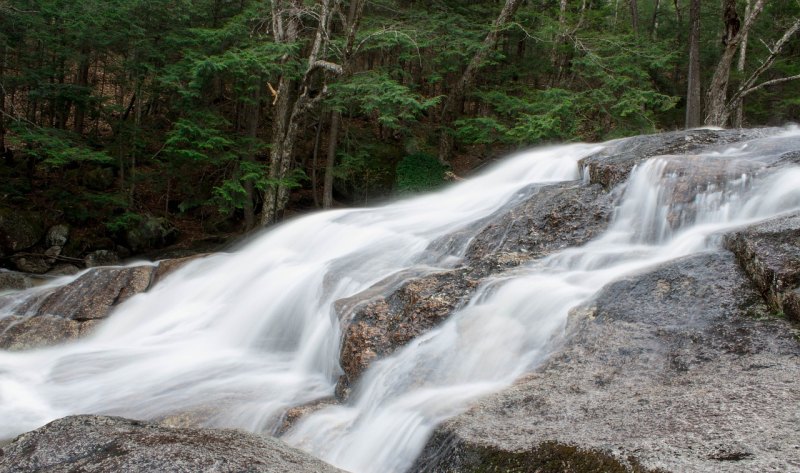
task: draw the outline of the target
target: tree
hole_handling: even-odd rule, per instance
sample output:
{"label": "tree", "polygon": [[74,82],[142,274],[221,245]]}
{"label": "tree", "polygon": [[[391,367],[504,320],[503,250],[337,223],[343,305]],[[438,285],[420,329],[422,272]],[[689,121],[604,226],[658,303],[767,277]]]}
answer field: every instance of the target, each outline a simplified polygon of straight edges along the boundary
{"label": "tree", "polygon": [[[298,82],[287,74],[281,76],[276,93],[270,154],[270,186],[264,194],[261,222],[265,225],[276,222],[288,202],[289,190],[286,179],[289,175],[302,121],[308,113],[320,104],[328,92],[325,74],[342,75],[343,67],[322,58],[332,35],[331,26],[334,14],[341,4],[332,0],[320,0],[315,16],[317,24],[313,41],[306,59],[306,68]],[[301,2],[297,0],[272,0],[272,19],[276,42],[291,44],[298,42],[301,23],[301,16],[304,12]],[[322,84],[315,83],[315,78],[320,75]]]}
{"label": "tree", "polygon": [[439,142],[438,157],[441,163],[446,163],[451,157],[454,141],[453,134],[449,131],[453,123],[460,114],[460,109],[466,92],[475,82],[479,70],[483,65],[489,53],[495,46],[498,40],[500,32],[511,20],[522,2],[522,0],[506,0],[499,14],[485,38],[483,43],[477,51],[459,79],[453,86],[442,108],[440,124],[441,128]]}
{"label": "tree", "polygon": [[690,0],[690,10],[689,59],[689,64],[687,82],[686,111],[685,128],[694,128],[700,126],[702,122],[701,87],[700,64],[700,0]]}
{"label": "tree", "polygon": [[[769,55],[763,61],[759,67],[744,81],[726,104],[722,116],[722,120],[727,120],[733,110],[737,110],[737,115],[736,126],[741,127],[743,118],[742,100],[748,95],[765,87],[775,85],[794,80],[800,79],[800,74],[791,76],[773,79],[756,84],[758,80],[766,71],[770,69],[788,41],[800,30],[800,19],[795,19],[794,21],[775,44],[769,48]],[[740,70],[744,70],[744,56],[746,36],[742,43]]]}
{"label": "tree", "polygon": [[[346,33],[345,46],[341,56],[342,72],[342,79],[347,79],[352,73],[352,61],[354,53],[356,35],[358,30],[366,0],[351,0],[349,11],[344,26]],[[331,113],[331,120],[324,178],[323,195],[323,208],[330,208],[333,203],[333,186],[334,170],[341,117],[341,112],[334,109]]]}
{"label": "tree", "polygon": [[726,126],[729,114],[727,110],[727,92],[733,58],[741,42],[750,30],[764,7],[764,0],[757,0],[743,24],[741,22],[736,11],[736,0],[724,0],[723,7],[725,30],[723,41],[724,48],[708,87],[706,97],[706,103],[705,124],[713,126]]}

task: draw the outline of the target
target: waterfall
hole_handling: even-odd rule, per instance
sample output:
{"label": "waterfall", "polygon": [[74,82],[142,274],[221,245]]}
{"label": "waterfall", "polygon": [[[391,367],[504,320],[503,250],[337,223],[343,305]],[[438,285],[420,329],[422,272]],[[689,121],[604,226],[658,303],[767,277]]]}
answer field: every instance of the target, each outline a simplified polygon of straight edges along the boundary
{"label": "waterfall", "polygon": [[[270,431],[286,408],[332,395],[338,374],[339,325],[332,303],[360,292],[392,274],[413,267],[419,274],[453,265],[464,250],[470,232],[446,245],[437,244],[442,237],[463,229],[524,197],[532,184],[578,179],[577,160],[602,148],[597,145],[578,144],[536,150],[516,155],[487,173],[434,194],[409,199],[379,208],[323,212],[287,223],[258,236],[234,253],[215,255],[190,264],[149,291],[123,303],[89,338],[57,347],[21,353],[0,352],[0,439],[35,428],[49,421],[73,413],[99,413],[149,419],[192,410],[211,410],[209,426],[238,427],[253,431]],[[24,297],[16,296],[13,304],[0,311],[7,315]]]}
{"label": "waterfall", "polygon": [[[705,189],[694,195],[690,205],[676,205],[678,189],[685,189],[686,180],[694,176],[686,171],[683,157],[651,159],[633,171],[609,231],[583,247],[568,249],[481,285],[468,306],[453,315],[437,329],[416,340],[391,357],[374,364],[363,376],[354,397],[347,406],[331,406],[306,418],[284,438],[349,472],[404,472],[421,451],[436,425],[469,407],[471,401],[507,386],[542,360],[547,353],[548,344],[563,330],[570,309],[586,301],[608,282],[655,265],[715,247],[721,232],[787,211],[800,210],[800,167],[785,168],[778,173],[769,173],[762,164],[751,166],[752,174],[741,174],[721,184],[701,182]],[[769,158],[772,155],[734,150],[691,158],[692,164],[706,164],[724,155],[721,172],[735,171],[755,158]],[[683,187],[674,185],[683,178]]]}
{"label": "waterfall", "polygon": [[[539,149],[512,156],[485,174],[434,193],[376,208],[325,212],[298,219],[259,235],[237,251],[195,261],[147,292],[124,302],[89,338],[56,347],[20,353],[0,352],[0,439],[30,430],[58,417],[78,413],[97,413],[151,419],[193,410],[208,411],[207,425],[272,432],[285,409],[331,395],[339,373],[340,325],[333,308],[334,301],[354,295],[403,270],[423,274],[457,265],[482,220],[521,201],[538,184],[581,179],[577,161],[610,145],[577,144]],[[777,136],[713,150],[698,156],[666,156],[645,161],[632,171],[608,231],[583,247],[569,248],[483,282],[466,306],[442,324],[387,358],[374,363],[362,377],[346,404],[324,408],[302,419],[283,438],[337,466],[355,472],[402,472],[409,468],[438,423],[464,410],[479,397],[498,391],[541,362],[565,326],[570,309],[587,301],[607,282],[663,262],[713,248],[726,230],[800,208],[800,166],[769,166],[785,149],[800,149],[800,132],[790,128]]]}

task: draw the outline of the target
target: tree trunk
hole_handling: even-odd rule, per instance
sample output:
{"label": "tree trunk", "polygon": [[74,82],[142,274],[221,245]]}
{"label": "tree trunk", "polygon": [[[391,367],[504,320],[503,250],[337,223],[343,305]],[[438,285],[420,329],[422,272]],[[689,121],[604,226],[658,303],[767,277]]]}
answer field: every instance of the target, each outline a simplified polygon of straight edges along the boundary
{"label": "tree trunk", "polygon": [[[292,105],[292,94],[296,83],[287,76],[282,76],[279,82],[274,102],[269,174],[270,183],[265,192],[263,200],[261,221],[262,225],[275,223],[283,207],[280,202],[282,195],[281,189],[285,187],[280,181],[284,179],[289,168],[292,150],[285,150],[284,145],[290,125],[290,109]],[[273,28],[276,43],[291,43],[297,41],[300,25],[299,10],[301,6],[298,0],[271,0]],[[283,62],[288,62],[289,56],[285,56]]]}
{"label": "tree trunk", "polygon": [[319,153],[321,146],[321,140],[323,121],[321,115],[316,127],[314,146],[312,157],[311,174],[311,183],[312,195],[315,209],[320,207],[320,203],[318,195],[318,171]]}
{"label": "tree trunk", "polygon": [[[256,151],[254,146],[256,141],[260,115],[260,105],[262,82],[258,80],[253,91],[251,93],[250,101],[246,108],[246,135],[251,141],[251,148],[249,153],[245,156],[245,160],[249,163],[253,163],[257,160],[255,155]],[[248,231],[254,228],[255,224],[254,199],[254,184],[252,179],[246,179],[243,184],[246,194],[243,209],[246,228]]]}
{"label": "tree trunk", "polygon": [[635,37],[638,35],[639,27],[639,21],[638,4],[637,0],[630,0],[629,7],[630,5],[631,22],[631,26]]}
{"label": "tree trunk", "polygon": [[694,128],[700,126],[702,122],[701,90],[699,46],[700,26],[700,0],[691,0],[690,7],[690,18],[689,22],[690,26],[689,43],[689,62],[687,84],[686,117],[685,128]]}
{"label": "tree trunk", "polygon": [[[2,80],[5,76],[6,62],[6,49],[5,46],[0,47],[0,154],[4,154],[6,150],[5,146],[6,124],[6,91],[5,84],[3,84]],[[13,96],[11,100],[13,103]]]}
{"label": "tree trunk", "polygon": [[331,208],[333,203],[332,193],[333,183],[333,173],[335,162],[338,137],[341,115],[338,111],[331,112],[331,121],[329,138],[327,156],[324,180],[323,203],[323,208]]}
{"label": "tree trunk", "polygon": [[261,223],[265,225],[276,222],[279,214],[284,209],[280,202],[282,194],[281,189],[285,187],[280,181],[286,177],[290,165],[292,149],[285,150],[285,143],[290,125],[290,115],[291,97],[295,82],[287,77],[281,77],[277,91],[278,94],[273,113],[272,146],[270,152],[270,159],[269,178],[271,182],[264,194]]}
{"label": "tree trunk", "polygon": [[[87,48],[82,48],[81,53],[81,58],[78,66],[76,80],[76,86],[81,89],[86,90],[89,84],[89,75],[91,51]],[[84,126],[86,108],[87,102],[84,100],[75,103],[75,112],[73,128],[76,134],[82,134]]]}
{"label": "tree trunk", "polygon": [[727,92],[732,62],[739,45],[752,26],[755,20],[762,10],[764,5],[764,0],[757,0],[750,15],[746,18],[743,26],[735,11],[735,0],[725,0],[724,7],[725,29],[724,49],[708,88],[706,99],[706,108],[705,125],[725,127],[729,117],[729,111],[727,107]]}
{"label": "tree trunk", "polygon": [[566,39],[566,20],[567,0],[560,0],[559,15],[559,30],[553,45],[551,56],[551,61],[554,72],[550,82],[551,86],[555,86],[560,78],[561,76],[563,63],[560,52],[560,49],[563,45]]}
{"label": "tree trunk", "polygon": [[[746,63],[746,54],[748,39],[748,32],[744,32],[739,51],[739,56],[737,66],[737,70],[741,75],[744,71]],[[743,124],[743,98],[739,98],[736,102],[735,107],[735,112],[734,127],[738,128],[742,128]],[[747,0],[745,11],[745,19],[750,15],[751,1]]]}
{"label": "tree trunk", "polygon": [[655,0],[653,13],[650,28],[650,36],[651,40],[656,40],[657,36],[658,23],[658,19],[660,4],[660,0]]}
{"label": "tree trunk", "polygon": [[136,186],[136,174],[139,134],[142,120],[143,104],[144,103],[142,90],[143,86],[143,80],[139,79],[136,86],[135,99],[134,122],[134,129],[131,147],[131,160],[129,176],[130,181],[129,198],[129,205],[134,206]]}
{"label": "tree trunk", "polygon": [[[348,32],[344,55],[344,65],[338,65],[322,59],[331,37],[332,16],[339,4],[337,0],[319,0],[320,12],[316,17],[318,22],[315,36],[307,57],[307,68],[299,84],[299,91],[294,98],[290,97],[297,83],[284,76],[280,81],[277,95],[273,125],[273,135],[270,162],[270,188],[265,192],[261,223],[266,225],[276,222],[285,208],[289,198],[289,190],[283,181],[288,175],[292,162],[295,146],[299,136],[300,124],[307,113],[319,105],[327,93],[327,86],[323,79],[322,90],[312,97],[310,89],[316,73],[341,75],[345,74],[347,62],[352,54],[355,38],[355,34],[359,24],[365,0],[354,0],[351,4],[351,18],[346,26]],[[286,1],[272,0],[273,18],[273,30],[277,42],[293,42],[297,40],[300,26],[300,13],[302,4],[301,0],[291,0],[287,9]],[[288,16],[288,20],[284,21],[284,16]]]}
{"label": "tree trunk", "polygon": [[454,139],[450,129],[453,123],[459,116],[466,91],[473,85],[477,77],[478,70],[481,68],[490,52],[497,42],[500,30],[510,22],[523,0],[506,0],[501,12],[493,24],[491,29],[463,73],[460,79],[454,86],[443,105],[440,123],[440,135],[438,155],[439,161],[445,164],[449,161],[453,151]]}
{"label": "tree trunk", "polygon": [[[800,79],[800,74],[792,76],[773,79],[761,83],[757,85],[755,84],[762,74],[771,68],[783,48],[789,41],[800,29],[800,18],[796,18],[793,24],[784,32],[782,36],[773,46],[769,47],[770,53],[747,79],[743,81],[738,89],[728,102],[725,108],[725,113],[728,114],[739,105],[747,95],[764,87]],[[740,53],[740,64],[743,68],[743,53]],[[741,45],[745,44],[744,38]]]}
{"label": "tree trunk", "polygon": [[[294,97],[296,82],[285,76],[281,77],[278,88],[273,123],[273,133],[269,176],[271,183],[264,196],[261,222],[263,226],[277,222],[288,202],[289,190],[284,181],[290,172],[295,147],[299,136],[300,122],[309,111],[318,105],[327,93],[327,88],[323,84],[323,89],[313,97],[309,96],[312,77],[317,72],[331,70],[341,74],[341,67],[320,59],[320,55],[330,38],[328,28],[333,11],[331,7],[331,0],[320,0],[320,10],[315,37],[307,57],[308,65],[299,86],[300,92]],[[300,25],[301,0],[291,0],[288,8],[282,0],[273,0],[273,29],[276,41],[289,43],[298,40]],[[288,20],[284,24],[283,19],[284,14],[288,14]]]}
{"label": "tree trunk", "polygon": [[[323,208],[331,208],[333,204],[333,175],[335,163],[341,119],[341,113],[334,110],[331,114],[331,123],[328,142],[328,146],[324,179],[323,194]],[[342,76],[343,79],[349,77],[352,71],[352,61],[354,52],[355,36],[363,13],[363,9],[366,2],[363,0],[352,0],[350,6],[345,27],[347,31],[347,36],[345,49],[342,60],[343,71]]]}

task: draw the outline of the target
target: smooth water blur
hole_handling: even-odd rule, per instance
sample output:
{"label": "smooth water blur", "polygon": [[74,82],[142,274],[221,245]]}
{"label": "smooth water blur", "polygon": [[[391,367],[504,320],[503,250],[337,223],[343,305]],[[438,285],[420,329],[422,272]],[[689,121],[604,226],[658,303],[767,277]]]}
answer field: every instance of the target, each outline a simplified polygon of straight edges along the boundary
{"label": "smooth water blur", "polygon": [[[756,143],[692,158],[688,166],[679,156],[651,159],[633,171],[611,226],[604,235],[583,247],[566,250],[483,284],[468,306],[450,317],[442,326],[416,340],[390,358],[379,361],[364,374],[349,405],[328,407],[302,420],[283,438],[344,469],[359,472],[402,472],[411,466],[438,423],[466,409],[477,398],[502,389],[543,360],[554,337],[562,332],[570,309],[590,299],[601,287],[615,279],[673,259],[715,247],[720,232],[787,211],[800,210],[800,167],[791,167],[772,173],[763,162],[756,166],[743,166],[755,159],[766,161],[784,148],[769,140],[769,151],[758,152]],[[745,167],[751,171],[720,183],[703,181],[708,174],[730,176],[729,170]],[[727,161],[711,170],[704,163],[724,154]],[[800,146],[800,139],[790,133],[791,146]]]}
{"label": "smooth water blur", "polygon": [[[440,192],[373,209],[326,212],[293,221],[261,235],[236,253],[217,255],[193,262],[148,292],[123,303],[90,339],[54,348],[23,353],[0,352],[0,438],[29,430],[57,417],[74,413],[103,413],[150,419],[187,411],[204,414],[208,425],[240,427],[255,431],[274,431],[287,408],[331,395],[338,375],[339,325],[332,303],[356,294],[399,272],[418,274],[456,265],[484,218],[529,196],[532,184],[579,179],[578,160],[604,146],[572,145],[542,149],[514,156],[486,174]],[[500,390],[541,362],[564,327],[570,309],[590,299],[601,287],[616,278],[717,245],[719,232],[800,208],[800,167],[770,168],[785,150],[800,149],[800,131],[791,128],[774,137],[713,149],[701,156],[670,156],[647,161],[632,171],[608,231],[582,248],[570,248],[484,282],[468,304],[439,327],[413,341],[391,357],[374,363],[361,379],[347,404],[325,408],[307,416],[283,438],[342,468],[356,472],[402,472],[410,466],[439,422],[464,410],[479,397]]]}
{"label": "smooth water blur", "polygon": [[[339,325],[332,302],[356,294],[397,271],[417,267],[418,273],[454,264],[471,236],[469,231],[445,245],[437,244],[438,239],[470,225],[523,197],[531,184],[578,179],[577,160],[601,148],[596,145],[568,145],[520,153],[481,176],[436,193],[377,208],[324,212],[293,221],[262,234],[233,254],[219,254],[190,263],[145,294],[137,295],[117,308],[90,338],[53,348],[21,353],[0,352],[0,440],[37,427],[51,420],[73,413],[100,413],[150,419],[192,411],[213,426],[239,427],[254,431],[273,431],[286,408],[331,395],[338,375]],[[7,315],[39,289],[6,298],[0,316]]]}

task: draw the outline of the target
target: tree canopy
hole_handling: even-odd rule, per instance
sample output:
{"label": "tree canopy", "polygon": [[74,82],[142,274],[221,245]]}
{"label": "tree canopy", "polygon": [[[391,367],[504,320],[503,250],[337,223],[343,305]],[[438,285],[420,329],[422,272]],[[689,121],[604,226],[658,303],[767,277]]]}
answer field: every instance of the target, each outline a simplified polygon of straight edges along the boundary
{"label": "tree canopy", "polygon": [[[284,213],[323,205],[358,204],[441,182],[448,166],[459,174],[508,149],[555,141],[595,140],[685,127],[691,86],[701,88],[691,107],[704,107],[712,125],[767,125],[796,120],[800,111],[800,21],[800,4],[794,0],[657,1],[533,0],[480,1],[418,0],[94,0],[0,0],[0,149],[6,157],[0,169],[0,206],[39,205],[54,218],[113,231],[139,213],[201,223],[202,232],[232,231],[278,220]],[[689,81],[691,56],[696,60],[695,82]],[[690,34],[695,16],[699,22],[698,35]]]}

